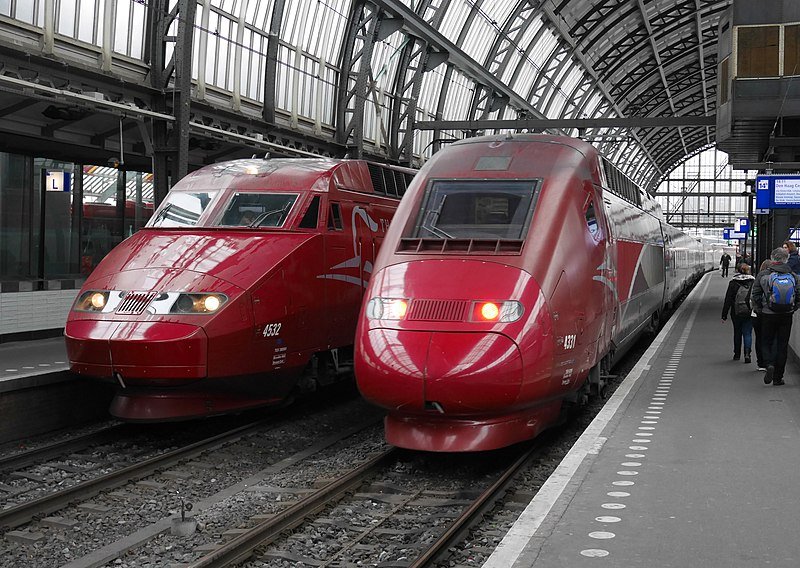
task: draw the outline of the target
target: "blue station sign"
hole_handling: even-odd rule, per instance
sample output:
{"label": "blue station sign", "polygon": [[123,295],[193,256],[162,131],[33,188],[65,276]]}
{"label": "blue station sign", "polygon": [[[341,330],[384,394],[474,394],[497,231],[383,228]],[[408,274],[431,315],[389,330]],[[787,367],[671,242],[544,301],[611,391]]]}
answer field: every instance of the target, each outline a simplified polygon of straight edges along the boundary
{"label": "blue station sign", "polygon": [[760,210],[777,208],[792,209],[800,209],[800,175],[795,174],[793,175],[760,175],[756,177],[756,209]]}

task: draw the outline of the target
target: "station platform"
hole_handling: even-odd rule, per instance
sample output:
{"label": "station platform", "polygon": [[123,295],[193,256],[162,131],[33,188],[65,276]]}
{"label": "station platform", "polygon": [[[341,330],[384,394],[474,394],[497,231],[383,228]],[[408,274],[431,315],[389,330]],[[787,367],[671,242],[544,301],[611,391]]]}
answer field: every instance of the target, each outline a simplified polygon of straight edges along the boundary
{"label": "station platform", "polygon": [[61,372],[68,371],[69,367],[64,337],[46,339],[15,342],[0,344],[0,392],[4,392],[9,390],[41,385],[43,380],[49,382],[68,379]]}
{"label": "station platform", "polygon": [[109,418],[107,410],[112,396],[112,386],[82,379],[70,372],[64,337],[14,342],[0,344],[0,417],[0,444],[22,441],[26,438],[70,426]]}
{"label": "station platform", "polygon": [[664,328],[604,408],[528,506],[486,563],[483,568],[682,567],[722,568],[760,566],[796,568],[800,563],[800,543],[796,530],[797,504],[800,493],[795,472],[800,470],[800,395],[798,365],[790,357],[783,386],[765,385],[755,365],[732,360],[732,324],[719,319],[728,281],[718,271],[705,275]]}

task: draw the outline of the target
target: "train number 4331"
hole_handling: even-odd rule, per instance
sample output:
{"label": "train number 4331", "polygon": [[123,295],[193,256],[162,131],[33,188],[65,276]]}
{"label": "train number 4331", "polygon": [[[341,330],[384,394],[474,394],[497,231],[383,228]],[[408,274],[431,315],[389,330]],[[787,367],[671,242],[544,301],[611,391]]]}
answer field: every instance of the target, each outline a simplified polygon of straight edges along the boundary
{"label": "train number 4331", "polygon": [[574,348],[576,344],[576,335],[572,334],[564,336],[564,349],[567,350],[574,349]]}
{"label": "train number 4331", "polygon": [[263,337],[271,337],[278,336],[280,333],[282,323],[273,323],[265,325],[263,332]]}

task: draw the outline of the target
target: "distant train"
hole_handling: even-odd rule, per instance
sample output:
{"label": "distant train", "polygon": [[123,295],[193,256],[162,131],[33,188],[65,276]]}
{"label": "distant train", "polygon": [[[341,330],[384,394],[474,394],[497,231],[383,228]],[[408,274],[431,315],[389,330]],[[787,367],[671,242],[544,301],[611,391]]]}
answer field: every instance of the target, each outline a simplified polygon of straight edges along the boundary
{"label": "distant train", "polygon": [[644,331],[657,329],[662,316],[686,288],[714,266],[713,254],[699,241],[664,223],[659,205],[582,140],[544,135],[506,135],[472,138],[454,143],[435,155],[416,176],[396,214],[375,265],[356,333],[355,372],[360,391],[368,400],[389,410],[385,423],[387,442],[400,447],[432,451],[470,451],[496,449],[533,437],[560,419],[566,403],[581,403],[592,393],[602,393],[610,366]]}
{"label": "distant train", "polygon": [[358,160],[303,159],[235,160],[204,167],[178,182],[144,228],[121,243],[99,263],[83,286],[68,317],[65,332],[71,370],[79,374],[114,382],[118,388],[109,411],[117,418],[134,421],[179,420],[284,402],[294,391],[332,382],[352,368],[352,345],[362,296],[372,271],[372,264],[400,198],[415,172]]}

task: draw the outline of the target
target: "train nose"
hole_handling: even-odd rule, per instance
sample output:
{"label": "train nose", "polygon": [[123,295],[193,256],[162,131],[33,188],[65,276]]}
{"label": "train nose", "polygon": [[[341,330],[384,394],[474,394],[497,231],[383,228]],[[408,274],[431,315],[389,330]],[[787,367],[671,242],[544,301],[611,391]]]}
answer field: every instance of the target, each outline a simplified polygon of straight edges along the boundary
{"label": "train nose", "polygon": [[371,402],[390,409],[411,413],[446,413],[451,415],[484,413],[508,408],[518,399],[522,383],[523,365],[518,347],[512,340],[502,334],[489,332],[465,332],[461,333],[426,331],[396,330],[379,328],[362,335],[359,347],[361,356],[356,361],[356,374],[360,391]]}

